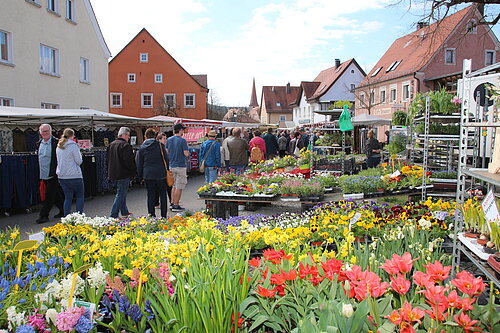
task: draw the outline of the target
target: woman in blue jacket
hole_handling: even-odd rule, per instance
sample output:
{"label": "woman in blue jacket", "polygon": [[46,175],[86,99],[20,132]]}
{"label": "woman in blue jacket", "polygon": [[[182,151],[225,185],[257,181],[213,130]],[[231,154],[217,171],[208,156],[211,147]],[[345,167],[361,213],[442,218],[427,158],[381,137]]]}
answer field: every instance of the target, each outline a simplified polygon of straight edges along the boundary
{"label": "woman in blue jacket", "polygon": [[204,160],[205,170],[205,179],[206,183],[213,183],[216,179],[218,170],[221,166],[221,159],[220,144],[216,140],[217,135],[215,131],[211,130],[208,134],[208,139],[202,145],[200,151],[200,165]]}
{"label": "woman in blue jacket", "polygon": [[67,128],[63,132],[63,134],[59,141],[56,149],[57,163],[56,173],[58,177],[61,187],[64,193],[64,216],[68,215],[71,211],[73,197],[76,197],[76,211],[83,214],[84,200],[84,183],[81,169],[82,157],[79,147],[74,140],[75,135],[73,130],[71,128]]}

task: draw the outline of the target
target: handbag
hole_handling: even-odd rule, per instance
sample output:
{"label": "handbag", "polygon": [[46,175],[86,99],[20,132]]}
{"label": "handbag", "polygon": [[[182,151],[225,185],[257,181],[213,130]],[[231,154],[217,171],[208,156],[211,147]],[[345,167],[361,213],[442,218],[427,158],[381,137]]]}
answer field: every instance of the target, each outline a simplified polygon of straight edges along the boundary
{"label": "handbag", "polygon": [[166,163],[162,147],[162,145],[159,141],[160,150],[162,157],[162,158],[166,171],[166,180],[167,186],[172,187],[174,184],[175,180],[173,174],[173,173],[169,168]]}
{"label": "handbag", "polygon": [[206,154],[204,159],[203,160],[200,164],[199,169],[200,173],[204,173],[205,171],[205,162],[208,157],[209,154],[215,142],[216,141],[214,141],[209,148],[209,149]]}

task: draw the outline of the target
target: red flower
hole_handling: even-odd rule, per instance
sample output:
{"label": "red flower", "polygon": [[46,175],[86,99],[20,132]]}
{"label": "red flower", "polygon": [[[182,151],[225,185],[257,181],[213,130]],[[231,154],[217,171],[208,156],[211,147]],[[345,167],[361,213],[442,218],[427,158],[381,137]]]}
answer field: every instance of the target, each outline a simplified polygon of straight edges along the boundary
{"label": "red flower", "polygon": [[267,289],[263,287],[260,285],[258,285],[258,290],[255,290],[260,296],[264,297],[271,298],[275,296],[275,289]]}
{"label": "red flower", "polygon": [[438,282],[446,280],[449,276],[449,273],[451,269],[451,266],[443,266],[440,262],[436,260],[434,263],[430,263],[427,265],[423,265],[426,269],[426,271],[432,281],[433,280],[434,282]]}
{"label": "red flower", "polygon": [[295,280],[297,277],[297,272],[294,270],[290,270],[289,272],[285,272],[281,269],[280,271],[282,275],[287,279],[285,280],[291,281]]}
{"label": "red flower", "polygon": [[399,275],[395,278],[391,277],[391,286],[394,291],[401,295],[403,295],[407,293],[410,287],[411,283],[411,282],[405,279],[402,275]]}
{"label": "red flower", "polygon": [[476,327],[472,326],[478,322],[478,320],[471,320],[471,319],[468,315],[463,312],[458,316],[456,314],[454,317],[455,322],[464,329],[466,333],[473,332],[481,332],[482,330],[478,327]]}
{"label": "red flower", "polygon": [[406,252],[403,256],[399,256],[393,253],[392,260],[386,260],[386,263],[381,266],[387,273],[391,275],[395,275],[399,273],[403,273],[403,274],[407,273],[411,271],[413,262],[419,258],[412,259],[410,252]]}
{"label": "red flower", "polygon": [[[237,315],[237,323],[238,327],[241,327],[241,324],[245,321],[244,319],[240,317],[240,312],[238,312]],[[234,312],[232,314],[231,321],[234,325],[235,321],[235,316]],[[234,331],[234,326],[233,329]]]}
{"label": "red flower", "polygon": [[282,274],[272,274],[270,279],[270,283],[276,285],[280,286],[284,285],[287,280],[286,278],[287,277]]}
{"label": "red flower", "polygon": [[261,261],[260,257],[256,257],[250,260],[249,261],[250,266],[254,267],[255,268],[259,267],[261,263]]}
{"label": "red flower", "polygon": [[420,271],[416,271],[413,276],[413,279],[416,285],[423,287],[427,287],[426,288],[435,284],[431,281],[431,277],[427,274],[424,273]]}
{"label": "red flower", "polygon": [[279,264],[283,259],[287,260],[291,259],[292,255],[286,255],[284,251],[283,250],[277,251],[272,249],[268,249],[263,252],[263,255],[265,259],[275,264]]}
{"label": "red flower", "polygon": [[384,317],[385,318],[389,319],[394,325],[400,325],[402,322],[402,317],[399,311],[395,310],[393,310],[391,314]]}
{"label": "red flower", "polygon": [[337,275],[337,281],[342,281],[346,280],[346,275],[344,274],[346,273],[341,270],[343,265],[345,265],[339,260],[334,259],[330,259],[325,262],[321,263],[324,274],[324,276],[330,280],[333,280]]}
{"label": "red flower", "polygon": [[315,277],[313,274],[313,277],[306,279],[312,282],[315,286],[319,284],[324,278],[323,276],[316,275]]}
{"label": "red flower", "polygon": [[309,266],[307,263],[305,266],[301,263],[299,263],[299,275],[301,279],[303,279],[309,275],[312,275],[313,277],[318,275],[318,269],[314,266]]}
{"label": "red flower", "polygon": [[482,293],[486,286],[481,277],[475,279],[473,275],[466,271],[462,271],[456,274],[456,278],[451,281],[452,285],[454,285],[458,289],[469,296],[477,296]]}
{"label": "red flower", "polygon": [[446,296],[443,294],[449,289],[442,286],[436,285],[435,286],[429,285],[426,290],[419,291],[418,293],[423,293],[430,304],[434,306],[434,305],[438,305],[445,304],[446,308],[448,304],[448,300]]}
{"label": "red flower", "polygon": [[422,309],[416,307],[412,308],[411,304],[407,302],[405,302],[401,310],[401,315],[403,319],[404,320],[411,323],[416,322],[421,323],[421,319],[424,317],[425,313]]}
{"label": "red flower", "polygon": [[281,296],[285,296],[285,289],[284,285],[277,285],[274,289],[280,297]]}

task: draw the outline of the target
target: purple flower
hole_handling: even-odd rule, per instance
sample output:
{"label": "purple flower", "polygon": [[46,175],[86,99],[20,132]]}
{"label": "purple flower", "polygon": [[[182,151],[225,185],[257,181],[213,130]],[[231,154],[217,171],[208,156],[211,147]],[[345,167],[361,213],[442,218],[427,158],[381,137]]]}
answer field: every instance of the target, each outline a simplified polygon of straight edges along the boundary
{"label": "purple flower", "polygon": [[35,331],[33,327],[29,325],[22,325],[18,326],[15,332],[18,333],[35,333]]}
{"label": "purple flower", "polygon": [[138,322],[141,318],[142,317],[142,313],[138,305],[137,304],[133,304],[128,310],[127,313],[131,318],[133,320],[136,322]]}
{"label": "purple flower", "polygon": [[85,316],[81,316],[78,321],[74,328],[75,328],[76,332],[81,333],[88,333],[93,327],[92,321],[86,316],[84,315]]}

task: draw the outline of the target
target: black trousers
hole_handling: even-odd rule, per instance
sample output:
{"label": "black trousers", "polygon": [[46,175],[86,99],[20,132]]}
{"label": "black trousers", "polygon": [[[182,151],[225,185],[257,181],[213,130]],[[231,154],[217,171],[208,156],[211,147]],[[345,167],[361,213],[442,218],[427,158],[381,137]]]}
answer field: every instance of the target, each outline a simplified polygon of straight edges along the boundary
{"label": "black trousers", "polygon": [[160,211],[163,218],[167,217],[167,208],[168,210],[167,201],[167,188],[166,179],[160,179],[156,180],[146,179],[145,181],[147,192],[147,200],[148,214],[151,216],[156,217],[155,211],[156,199],[159,195],[160,203]]}
{"label": "black trousers", "polygon": [[40,213],[40,217],[44,217],[48,218],[51,209],[55,204],[61,214],[64,212],[63,206],[64,198],[63,192],[58,181],[57,177],[52,177],[51,179],[45,180],[46,187],[45,200],[41,209]]}

